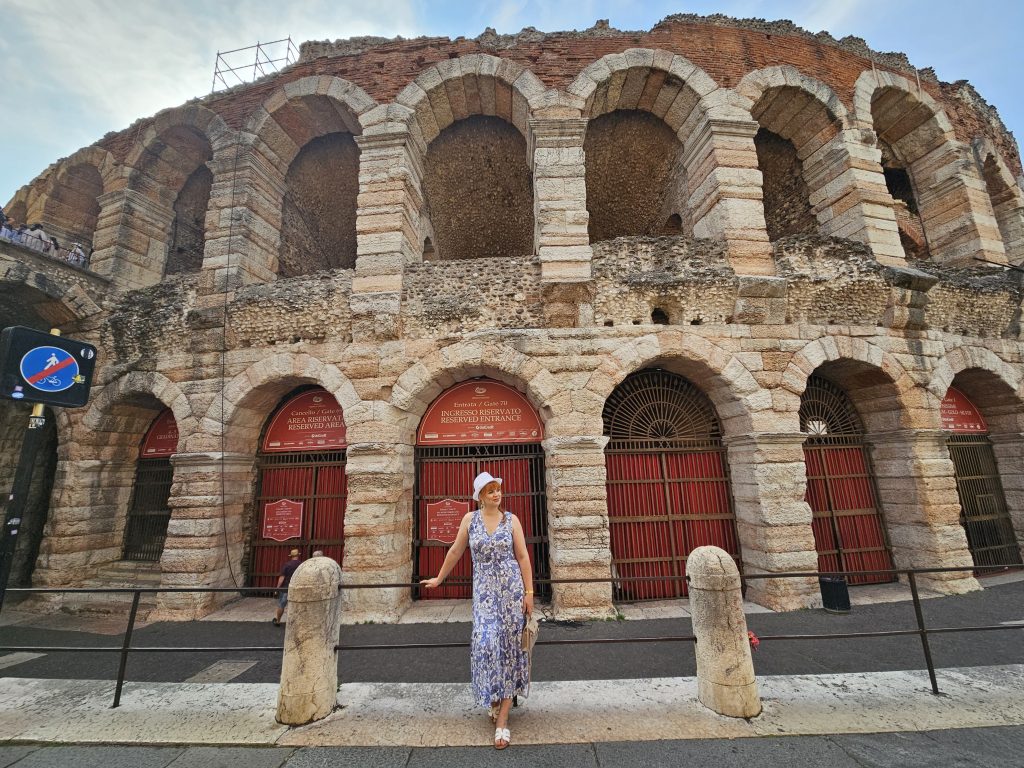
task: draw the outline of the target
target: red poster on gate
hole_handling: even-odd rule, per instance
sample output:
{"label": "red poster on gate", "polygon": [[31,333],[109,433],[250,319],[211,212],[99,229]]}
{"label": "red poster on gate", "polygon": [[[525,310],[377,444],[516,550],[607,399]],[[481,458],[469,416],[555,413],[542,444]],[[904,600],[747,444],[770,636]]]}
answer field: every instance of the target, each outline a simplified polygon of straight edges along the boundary
{"label": "red poster on gate", "polygon": [[470,503],[457,501],[450,499],[446,499],[426,505],[427,527],[427,539],[451,545],[455,541],[461,520],[470,510]]}
{"label": "red poster on gate", "polygon": [[140,458],[163,458],[168,457],[177,452],[179,435],[175,419],[172,410],[167,408],[158,415],[147,433],[143,442]]}
{"label": "red poster on gate", "polygon": [[303,502],[282,499],[278,501],[266,503],[264,507],[262,537],[280,542],[300,537],[302,532],[302,522]]}
{"label": "red poster on gate", "polygon": [[462,383],[447,390],[432,403],[421,421],[417,441],[419,445],[444,445],[530,443],[540,442],[543,438],[543,428],[535,410],[522,394],[509,386],[490,380],[482,379]]}
{"label": "red poster on gate", "polygon": [[289,401],[278,410],[267,430],[262,447],[263,452],[285,452],[347,448],[346,429],[342,410],[333,395],[322,389],[303,392]]}
{"label": "red poster on gate", "polygon": [[940,406],[940,413],[943,430],[958,433],[988,433],[987,424],[983,416],[973,403],[961,392],[950,386]]}

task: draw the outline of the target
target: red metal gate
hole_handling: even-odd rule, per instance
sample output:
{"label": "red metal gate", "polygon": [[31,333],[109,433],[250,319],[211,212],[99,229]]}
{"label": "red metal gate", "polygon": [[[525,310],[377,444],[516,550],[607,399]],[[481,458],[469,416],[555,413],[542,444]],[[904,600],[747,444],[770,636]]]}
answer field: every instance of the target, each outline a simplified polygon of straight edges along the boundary
{"label": "red metal gate", "polygon": [[685,559],[694,548],[713,544],[730,553],[741,567],[739,547],[720,426],[713,407],[704,395],[684,378],[662,370],[646,370],[630,375],[610,396],[604,408],[604,432],[610,439],[606,449],[607,495],[613,569],[618,577],[667,577],[663,580],[619,583],[614,589],[617,599],[644,600],[686,596]]}
{"label": "red metal gate", "polygon": [[[269,420],[258,457],[259,476],[250,552],[249,586],[272,587],[291,548],[298,548],[304,560],[318,549],[341,564],[344,550],[344,521],[347,493],[345,428],[341,410],[333,396],[321,389],[312,389],[289,398]],[[286,517],[275,516],[281,502],[285,502]]]}
{"label": "red metal gate", "polygon": [[[417,437],[414,501],[414,531],[413,558],[416,581],[437,575],[448,549],[449,543],[428,539],[427,505],[447,499],[468,504],[473,510],[472,481],[479,472],[486,471],[503,480],[503,507],[518,518],[523,528],[535,580],[549,578],[546,498],[541,423],[532,407],[519,392],[498,382],[480,378],[452,387],[437,398],[423,417]],[[472,572],[471,558],[468,549],[442,587],[434,590],[417,590],[420,599],[468,598],[472,596],[471,578]],[[550,594],[549,585],[537,584],[536,591],[540,597]]]}
{"label": "red metal gate", "polygon": [[132,497],[126,522],[122,551],[122,560],[158,562],[162,555],[171,513],[168,502],[173,478],[173,469],[169,458],[177,451],[178,432],[173,413],[170,409],[165,409],[154,420],[143,440],[136,468]]}
{"label": "red metal gate", "polygon": [[[804,443],[804,455],[807,477],[805,500],[814,512],[812,524],[820,571],[886,570],[893,567],[885,530],[878,504],[873,475],[860,421],[852,403],[843,391],[823,377],[811,376],[802,398],[799,415],[801,430],[810,435]],[[850,585],[895,581],[895,574],[848,576]]]}
{"label": "red metal gate", "polygon": [[946,442],[954,466],[957,489],[961,507],[960,522],[964,528],[974,564],[980,569],[985,566],[1022,565],[1021,552],[1009,513],[986,421],[974,404],[960,390],[950,387],[942,403],[943,428],[949,432]]}

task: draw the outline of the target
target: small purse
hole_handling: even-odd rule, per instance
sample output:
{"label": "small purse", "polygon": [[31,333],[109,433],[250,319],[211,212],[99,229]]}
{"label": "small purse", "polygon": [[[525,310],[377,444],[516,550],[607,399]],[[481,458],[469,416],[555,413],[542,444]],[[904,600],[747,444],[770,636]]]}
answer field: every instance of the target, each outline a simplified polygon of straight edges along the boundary
{"label": "small purse", "polygon": [[531,614],[524,623],[521,639],[521,646],[522,650],[531,653],[538,636],[539,630],[539,621]]}

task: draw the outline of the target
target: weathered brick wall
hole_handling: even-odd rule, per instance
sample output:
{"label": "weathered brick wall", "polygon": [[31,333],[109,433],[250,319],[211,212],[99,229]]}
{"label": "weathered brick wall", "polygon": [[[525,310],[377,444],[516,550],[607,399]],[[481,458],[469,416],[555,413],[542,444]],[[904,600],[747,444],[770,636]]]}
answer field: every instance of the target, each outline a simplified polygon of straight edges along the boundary
{"label": "weathered brick wall", "polygon": [[431,144],[427,152],[423,183],[429,217],[434,233],[434,258],[443,261],[487,257],[521,257],[533,252],[533,198],[532,179],[523,136],[505,121],[494,117],[474,116],[448,127]]}
{"label": "weathered brick wall", "polygon": [[333,270],[274,282],[269,284],[248,286],[236,292],[228,308],[228,342],[231,347],[267,347],[304,341],[321,341],[327,338],[341,343],[351,339],[349,299],[352,280],[352,270]]}
{"label": "weathered brick wall", "polygon": [[[874,65],[896,72],[914,83],[920,74],[922,88],[945,107],[955,125],[958,140],[968,142],[980,134],[994,140],[1014,174],[1022,173],[1018,149],[998,120],[978,112],[979,99],[966,98],[966,83],[939,84],[930,68],[916,72],[904,55],[872,52],[862,40],[850,37],[837,41],[826,33],[812,34],[786,21],[740,20],[719,16],[676,15],[668,17],[649,31],[625,32],[599,26],[584,32],[545,33],[527,29],[517,35],[496,35],[491,30],[474,39],[420,38],[406,41],[375,38],[304,44],[301,61],[281,74],[204,98],[201,102],[222,116],[229,126],[237,129],[275,89],[288,82],[316,74],[332,74],[358,84],[380,103],[390,101],[427,66],[453,58],[479,52],[510,59],[532,70],[547,86],[564,88],[589,64],[604,55],[636,47],[660,48],[681,54],[708,72],[720,86],[733,87],[749,71],[769,66],[789,64],[830,86],[850,108],[856,78]],[[119,133],[106,136],[100,143],[121,160],[127,156],[138,132],[153,122],[146,117]]]}

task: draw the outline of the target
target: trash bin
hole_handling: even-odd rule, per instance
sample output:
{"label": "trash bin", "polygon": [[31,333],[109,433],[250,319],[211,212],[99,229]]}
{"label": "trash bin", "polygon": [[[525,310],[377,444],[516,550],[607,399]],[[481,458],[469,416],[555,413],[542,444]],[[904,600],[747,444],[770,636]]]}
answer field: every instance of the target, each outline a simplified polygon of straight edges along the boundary
{"label": "trash bin", "polygon": [[824,610],[833,613],[845,613],[850,611],[851,607],[848,586],[845,578],[841,576],[824,576],[819,578],[819,584]]}

